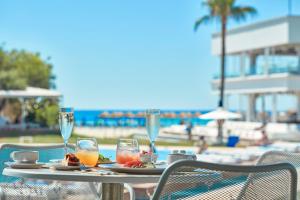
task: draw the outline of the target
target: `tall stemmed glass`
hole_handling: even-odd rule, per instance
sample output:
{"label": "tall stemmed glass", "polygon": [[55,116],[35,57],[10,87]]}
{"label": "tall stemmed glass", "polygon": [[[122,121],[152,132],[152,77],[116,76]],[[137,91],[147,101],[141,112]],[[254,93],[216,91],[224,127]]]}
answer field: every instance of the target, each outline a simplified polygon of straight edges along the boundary
{"label": "tall stemmed glass", "polygon": [[64,144],[65,154],[67,154],[67,147],[68,141],[71,135],[74,124],[74,113],[73,108],[67,107],[63,108],[60,108],[59,117],[59,122],[61,134],[64,141]]}
{"label": "tall stemmed glass", "polygon": [[159,133],[160,123],[160,110],[158,109],[150,109],[146,110],[146,127],[148,136],[150,141],[150,145],[152,153],[156,153],[155,142],[157,137]]}

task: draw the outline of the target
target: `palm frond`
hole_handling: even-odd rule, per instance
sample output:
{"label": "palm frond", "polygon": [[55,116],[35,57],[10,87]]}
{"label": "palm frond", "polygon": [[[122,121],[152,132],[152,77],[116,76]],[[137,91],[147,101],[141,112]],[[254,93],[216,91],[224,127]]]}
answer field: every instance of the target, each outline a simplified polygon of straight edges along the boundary
{"label": "palm frond", "polygon": [[237,7],[232,7],[230,13],[229,17],[237,21],[241,21],[246,19],[246,17],[250,15],[251,16],[253,16],[257,14],[257,12],[255,8],[248,6],[243,7],[235,6]]}
{"label": "palm frond", "polygon": [[218,15],[220,9],[220,5],[221,1],[224,1],[222,0],[206,0],[202,2],[202,5],[207,8],[208,8],[210,15],[214,16]]}
{"label": "palm frond", "polygon": [[207,23],[211,22],[212,18],[212,16],[208,15],[206,15],[202,17],[197,20],[196,21],[194,25],[194,31],[197,31],[198,27],[203,24],[207,24]]}
{"label": "palm frond", "polygon": [[256,9],[250,6],[236,6],[236,4],[237,0],[205,0],[201,3],[208,9],[208,14],[200,18],[195,22],[194,27],[195,32],[201,24],[207,23],[213,21],[211,20],[221,21],[226,24],[228,18],[238,21],[245,20],[249,15],[253,15],[252,16],[256,14]]}
{"label": "palm frond", "polygon": [[227,0],[227,3],[228,7],[232,8],[232,6],[233,8],[236,2],[236,0]]}

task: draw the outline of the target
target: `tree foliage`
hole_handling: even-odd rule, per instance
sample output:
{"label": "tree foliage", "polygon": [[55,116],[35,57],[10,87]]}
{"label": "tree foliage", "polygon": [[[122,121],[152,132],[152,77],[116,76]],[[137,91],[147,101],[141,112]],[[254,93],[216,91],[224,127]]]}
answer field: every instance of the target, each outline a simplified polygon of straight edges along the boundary
{"label": "tree foliage", "polygon": [[32,108],[28,110],[33,114],[32,116],[34,121],[44,127],[55,127],[58,123],[58,117],[59,108],[57,100],[45,99],[44,100],[38,103],[33,104]]}
{"label": "tree foliage", "polygon": [[8,51],[3,48],[0,48],[0,90],[20,89],[24,89],[28,86],[46,88],[51,88],[55,87],[54,82],[55,78],[52,73],[52,65],[48,61],[50,60],[44,60],[41,58],[39,53],[33,53],[23,50],[12,50]]}
{"label": "tree foliage", "polygon": [[209,9],[208,10],[208,14],[203,16],[196,20],[196,21],[194,25],[195,32],[199,27],[199,26],[205,23],[213,22],[214,21],[223,23],[227,23],[229,18],[236,21],[240,21],[245,20],[248,15],[254,15],[257,13],[256,9],[250,6],[244,6],[236,5],[237,0],[207,0],[203,2],[203,6],[204,6]]}
{"label": "tree foliage", "polygon": [[[22,90],[29,86],[49,89],[55,87],[54,83],[55,77],[52,73],[52,65],[49,61],[49,59],[42,59],[39,53],[34,53],[23,50],[6,50],[2,47],[0,50],[0,90]],[[26,121],[38,123],[42,126],[54,126],[57,124],[58,102],[55,100],[42,99],[44,100],[28,99],[26,101],[27,114]],[[1,112],[10,118],[13,123],[19,121],[21,110],[21,105],[18,99],[2,99],[0,102],[0,108]]]}

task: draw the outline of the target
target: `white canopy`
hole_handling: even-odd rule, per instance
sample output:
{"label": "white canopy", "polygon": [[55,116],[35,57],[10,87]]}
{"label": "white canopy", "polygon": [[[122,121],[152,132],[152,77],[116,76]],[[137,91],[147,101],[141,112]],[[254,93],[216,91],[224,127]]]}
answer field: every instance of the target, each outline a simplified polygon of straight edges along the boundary
{"label": "white canopy", "polygon": [[62,94],[56,91],[51,90],[42,88],[30,87],[28,87],[24,90],[0,90],[0,98],[27,98],[44,97],[51,98],[55,97],[57,98],[62,96]]}
{"label": "white canopy", "polygon": [[62,96],[62,94],[56,91],[42,88],[32,87],[28,87],[24,90],[0,90],[0,98],[4,99],[7,98],[16,98],[20,100],[21,104],[21,124],[24,129],[26,127],[25,124],[26,109],[25,102],[26,98],[37,98],[41,97],[48,98],[58,98]]}
{"label": "white canopy", "polygon": [[223,119],[223,120],[230,119],[238,119],[242,117],[241,114],[236,113],[228,111],[223,108],[220,107],[215,110],[208,113],[204,114],[200,116],[199,117],[199,118],[204,119],[220,120]]}

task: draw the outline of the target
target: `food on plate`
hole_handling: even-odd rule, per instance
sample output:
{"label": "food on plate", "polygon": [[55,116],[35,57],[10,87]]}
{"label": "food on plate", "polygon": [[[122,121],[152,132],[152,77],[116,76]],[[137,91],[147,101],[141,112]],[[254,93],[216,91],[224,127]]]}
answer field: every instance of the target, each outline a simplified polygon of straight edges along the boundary
{"label": "food on plate", "polygon": [[106,157],[103,155],[99,153],[98,159],[98,163],[107,163],[111,162],[110,158]]}
{"label": "food on plate", "polygon": [[140,154],[140,160],[145,163],[147,163],[151,162],[151,158],[152,154],[147,152],[148,151],[142,151]]}
{"label": "food on plate", "polygon": [[64,160],[62,162],[63,165],[66,166],[80,166],[80,164],[79,159],[74,155],[76,154],[69,153],[67,155],[66,153]]}
{"label": "food on plate", "polygon": [[134,168],[155,168],[155,165],[151,163],[145,163],[139,160],[133,160],[135,161],[130,161],[126,162],[123,166],[125,167]]}
{"label": "food on plate", "polygon": [[145,166],[146,165],[142,162],[138,160],[132,160],[134,161],[129,161],[124,164],[124,167],[135,168],[144,168]]}
{"label": "food on plate", "polygon": [[139,154],[142,155],[151,155],[152,153],[153,152],[148,152],[144,150]]}
{"label": "food on plate", "polygon": [[156,168],[155,164],[151,163],[146,163],[144,164],[145,168]]}

